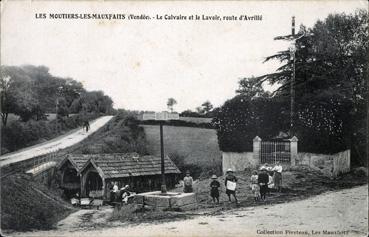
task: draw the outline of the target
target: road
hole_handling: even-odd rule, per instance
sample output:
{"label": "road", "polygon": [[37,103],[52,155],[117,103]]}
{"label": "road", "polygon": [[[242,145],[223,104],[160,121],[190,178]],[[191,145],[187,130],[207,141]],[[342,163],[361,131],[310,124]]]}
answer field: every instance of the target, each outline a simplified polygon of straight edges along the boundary
{"label": "road", "polygon": [[80,142],[96,131],[107,123],[113,116],[103,116],[93,121],[90,125],[90,129],[87,133],[84,129],[78,129],[70,134],[61,136],[53,139],[49,141],[26,148],[19,151],[10,153],[2,156],[0,156],[0,167],[13,163],[33,158],[34,157],[57,151],[58,150],[66,148]]}
{"label": "road", "polygon": [[[60,222],[56,230],[19,233],[14,233],[14,236],[106,236],[113,237],[117,236],[143,237],[150,236],[154,237],[163,236],[169,237],[180,236],[189,236],[193,237],[202,236],[230,236],[234,237],[243,236],[350,236],[367,236],[368,230],[368,185],[332,192],[328,192],[318,196],[303,200],[273,205],[234,209],[215,216],[202,216],[191,219],[155,224],[151,223],[147,224],[131,225],[118,222],[115,227],[101,228],[97,229],[89,228],[82,229],[76,220],[77,213],[73,214]],[[105,213],[103,210],[101,214]]]}

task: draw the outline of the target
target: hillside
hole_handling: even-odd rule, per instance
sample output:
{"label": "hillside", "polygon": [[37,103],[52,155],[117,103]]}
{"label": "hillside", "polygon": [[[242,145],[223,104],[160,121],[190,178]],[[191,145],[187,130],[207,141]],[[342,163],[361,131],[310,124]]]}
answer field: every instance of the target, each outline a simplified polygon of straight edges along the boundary
{"label": "hillside", "polygon": [[[171,158],[176,157],[180,157],[184,159],[184,163],[199,166],[204,169],[214,167],[221,167],[221,151],[219,150],[216,130],[192,127],[165,126],[163,127],[164,141],[164,146],[165,154],[170,156]],[[160,131],[158,125],[142,125],[145,132],[147,144],[147,149],[150,154],[160,155]]]}
{"label": "hillside", "polygon": [[36,229],[51,229],[55,223],[74,211],[72,206],[61,198],[61,194],[57,189],[52,190],[41,184],[32,181],[27,175],[20,174],[6,177],[1,179],[1,229],[25,230]]}

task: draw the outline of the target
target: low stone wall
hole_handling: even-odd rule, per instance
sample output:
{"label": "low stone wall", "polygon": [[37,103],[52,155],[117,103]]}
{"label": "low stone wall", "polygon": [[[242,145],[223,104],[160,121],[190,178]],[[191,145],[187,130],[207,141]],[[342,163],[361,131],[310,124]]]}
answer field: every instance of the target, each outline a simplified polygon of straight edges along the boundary
{"label": "low stone wall", "polygon": [[343,173],[346,173],[350,171],[350,164],[351,166],[350,157],[350,150],[345,150],[347,151],[340,152],[336,154],[335,155],[333,162],[333,176],[335,176],[335,177]]}
{"label": "low stone wall", "polygon": [[301,152],[297,154],[296,165],[305,165],[315,169],[319,169],[324,173],[329,176],[333,176],[335,177],[342,173],[346,173],[350,171],[350,149],[345,151],[334,154],[326,154],[304,153]]}
{"label": "low stone wall", "polygon": [[230,168],[235,171],[242,171],[246,168],[256,168],[258,165],[258,161],[256,161],[253,155],[253,152],[245,152],[241,153],[231,152],[223,152],[222,155],[222,165],[223,173],[226,173],[226,170]]}
{"label": "low stone wall", "polygon": [[333,172],[333,155],[328,154],[324,154],[306,153],[299,152],[297,155],[296,164],[297,166],[301,165],[305,165],[310,167],[311,168],[318,169],[322,171],[324,173],[329,176],[331,176]]}
{"label": "low stone wall", "polygon": [[[299,152],[296,156],[295,163],[296,166],[303,165],[309,166],[311,168],[320,170],[328,176],[332,176],[335,177],[341,174],[346,173],[350,171],[350,150],[346,150],[335,154],[320,154]],[[252,152],[235,153],[237,152],[222,152],[222,167],[223,173],[226,173],[226,170],[230,168],[235,171],[242,171],[246,168],[250,168],[254,169],[259,166],[259,160],[256,158],[259,157]]]}

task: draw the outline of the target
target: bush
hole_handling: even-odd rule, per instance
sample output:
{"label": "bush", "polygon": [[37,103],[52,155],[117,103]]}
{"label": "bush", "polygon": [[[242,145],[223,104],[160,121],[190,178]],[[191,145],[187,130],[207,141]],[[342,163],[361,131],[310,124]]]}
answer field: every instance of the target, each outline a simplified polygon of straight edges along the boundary
{"label": "bush", "polygon": [[366,167],[357,167],[359,168],[355,168],[353,171],[354,175],[358,177],[367,177],[368,175],[368,171]]}
{"label": "bush", "polygon": [[[169,121],[165,121],[164,124],[166,126],[170,126],[187,127],[191,127],[204,128],[213,129],[215,128],[213,124],[211,123],[197,123],[180,120],[167,120]],[[140,124],[145,125],[159,125],[160,123],[160,121],[152,120],[147,120],[143,121],[140,121]]]}

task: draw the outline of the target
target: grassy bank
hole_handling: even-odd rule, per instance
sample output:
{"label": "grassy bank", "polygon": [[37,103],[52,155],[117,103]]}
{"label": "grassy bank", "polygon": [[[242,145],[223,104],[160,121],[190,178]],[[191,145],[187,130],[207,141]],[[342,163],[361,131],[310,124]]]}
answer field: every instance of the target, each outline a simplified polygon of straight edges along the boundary
{"label": "grassy bank", "polygon": [[43,185],[32,181],[29,176],[21,174],[4,177],[1,181],[1,228],[22,231],[34,229],[40,229],[44,230],[51,229],[56,222],[65,217],[75,210],[72,206],[61,198],[61,193],[56,190],[50,189]]}
{"label": "grassy bank", "polygon": [[[214,129],[208,129],[192,127],[163,126],[164,142],[164,146],[165,154],[169,156],[173,159],[179,158],[182,159],[185,165],[191,165],[200,167],[204,170],[221,167],[221,151],[219,150],[216,132]],[[156,155],[160,155],[160,133],[158,125],[141,125],[144,129],[146,137],[147,147],[148,152]]]}

